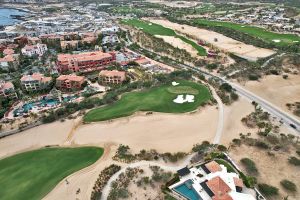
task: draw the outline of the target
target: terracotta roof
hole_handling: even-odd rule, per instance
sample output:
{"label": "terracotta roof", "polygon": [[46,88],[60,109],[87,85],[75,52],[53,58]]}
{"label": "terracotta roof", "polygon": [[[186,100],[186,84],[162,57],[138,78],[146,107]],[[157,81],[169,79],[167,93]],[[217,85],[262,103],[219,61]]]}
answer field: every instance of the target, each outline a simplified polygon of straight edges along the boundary
{"label": "terracotta roof", "polygon": [[226,194],[222,196],[214,196],[213,195],[212,200],[233,200],[231,196],[228,194]]}
{"label": "terracotta roof", "polygon": [[243,181],[241,179],[234,177],[233,178],[235,186],[237,186],[242,188],[244,185],[243,186]]}
{"label": "terracotta roof", "polygon": [[8,49],[4,49],[3,52],[3,54],[8,55],[14,54],[15,51],[12,49],[6,48]]}
{"label": "terracotta roof", "polygon": [[112,77],[117,76],[125,79],[126,73],[123,71],[113,70],[111,71],[107,70],[103,70],[98,74],[101,76],[105,76]]}
{"label": "terracotta roof", "polygon": [[10,82],[8,82],[0,81],[0,90],[4,90],[12,88],[14,88],[14,85]]}
{"label": "terracotta roof", "polygon": [[211,172],[214,173],[220,171],[222,171],[222,169],[220,165],[215,161],[212,161],[206,164],[205,163],[205,167]]}
{"label": "terracotta roof", "polygon": [[112,55],[108,53],[104,53],[100,51],[96,51],[94,52],[89,52],[77,54],[59,54],[58,57],[58,61],[63,62],[69,62],[67,61],[74,59],[72,60],[83,61],[93,61],[100,60],[106,58],[111,58],[112,56]]}
{"label": "terracotta roof", "polygon": [[85,78],[83,76],[79,76],[72,74],[70,75],[62,75],[57,78],[57,80],[62,81],[74,81],[79,82],[84,81]]}
{"label": "terracotta roof", "polygon": [[50,77],[46,77],[42,74],[38,73],[34,73],[31,75],[23,75],[21,79],[21,81],[30,81],[37,80],[35,81],[47,82],[51,81],[52,78]]}
{"label": "terracotta roof", "polygon": [[136,63],[141,64],[147,64],[151,62],[149,60],[145,58],[143,58],[135,60]]}
{"label": "terracotta roof", "polygon": [[[218,176],[213,178],[206,183],[209,188],[214,194],[213,200],[232,200],[232,199],[227,193],[231,191],[231,188]],[[228,196],[230,197],[227,197]]]}
{"label": "terracotta roof", "polygon": [[11,62],[15,61],[15,57],[14,59],[13,55],[6,55],[5,57],[1,58],[0,57],[0,62]]}

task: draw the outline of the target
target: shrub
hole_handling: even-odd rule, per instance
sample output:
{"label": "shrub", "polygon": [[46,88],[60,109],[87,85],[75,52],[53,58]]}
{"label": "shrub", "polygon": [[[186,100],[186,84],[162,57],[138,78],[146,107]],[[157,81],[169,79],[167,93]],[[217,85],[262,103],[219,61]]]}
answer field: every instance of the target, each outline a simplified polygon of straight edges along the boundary
{"label": "shrub", "polygon": [[297,166],[300,166],[300,159],[299,159],[295,157],[290,157],[288,160],[290,164]]}
{"label": "shrub", "polygon": [[240,146],[241,144],[241,140],[239,139],[233,139],[232,142],[237,145]]}
{"label": "shrub", "polygon": [[251,174],[256,174],[258,173],[258,169],[256,167],[255,162],[248,158],[243,158],[242,157],[241,162],[245,167],[247,172]]}
{"label": "shrub", "polygon": [[254,81],[259,79],[259,76],[255,74],[251,74],[248,76],[249,80],[253,80]]}
{"label": "shrub", "polygon": [[281,186],[285,188],[285,189],[289,191],[294,192],[297,190],[296,187],[296,185],[292,182],[286,179],[285,179],[280,182]]}
{"label": "shrub", "polygon": [[256,141],[255,146],[256,146],[263,149],[268,149],[269,147],[270,146],[266,143],[262,141]]}
{"label": "shrub", "polygon": [[227,147],[223,145],[218,145],[218,147],[217,147],[219,151],[224,151],[222,152],[227,151]]}
{"label": "shrub", "polygon": [[278,195],[278,188],[275,187],[267,184],[258,184],[258,187],[261,192],[265,195],[267,196],[271,196]]}
{"label": "shrub", "polygon": [[225,90],[227,92],[231,92],[232,90],[232,86],[231,85],[227,83],[223,83],[220,87],[220,90]]}

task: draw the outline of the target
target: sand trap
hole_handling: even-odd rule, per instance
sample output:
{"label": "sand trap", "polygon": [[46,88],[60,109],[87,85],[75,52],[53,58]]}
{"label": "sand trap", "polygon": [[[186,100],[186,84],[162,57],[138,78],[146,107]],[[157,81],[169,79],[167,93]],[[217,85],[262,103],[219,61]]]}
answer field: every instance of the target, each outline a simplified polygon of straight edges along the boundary
{"label": "sand trap", "polygon": [[172,82],[172,86],[176,86],[180,84],[174,81]]}
{"label": "sand trap", "polygon": [[[179,24],[171,22],[167,20],[157,19],[159,20],[146,18],[144,19],[152,22],[174,30],[180,33],[187,34],[195,38],[194,39],[206,41],[208,43],[213,45],[222,50],[233,53],[251,61],[255,61],[259,58],[267,57],[273,55],[275,51],[268,49],[255,47],[255,46],[246,44],[225,36],[216,32],[187,25]],[[218,41],[213,40],[217,37]]]}
{"label": "sand trap", "polygon": [[171,45],[180,49],[184,49],[185,50],[189,53],[190,53],[192,57],[198,57],[198,52],[192,45],[188,44],[180,39],[173,36],[166,36],[156,35],[154,36],[160,38],[164,40],[164,42],[169,43]]}
{"label": "sand trap", "polygon": [[174,103],[182,104],[187,102],[190,103],[194,102],[194,95],[186,95],[184,99],[184,95],[178,95],[176,99],[173,100]]}
{"label": "sand trap", "polygon": [[272,41],[276,43],[278,43],[282,41],[278,39],[277,39],[273,40]]}

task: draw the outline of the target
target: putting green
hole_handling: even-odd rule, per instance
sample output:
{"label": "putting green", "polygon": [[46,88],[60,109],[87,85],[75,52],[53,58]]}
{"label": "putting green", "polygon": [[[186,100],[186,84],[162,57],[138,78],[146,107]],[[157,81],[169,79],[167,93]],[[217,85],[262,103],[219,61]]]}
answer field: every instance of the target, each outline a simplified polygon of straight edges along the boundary
{"label": "putting green", "polygon": [[167,89],[170,93],[177,94],[190,94],[195,95],[199,93],[198,90],[193,88],[189,86],[177,86],[175,87],[168,87]]}
{"label": "putting green", "polygon": [[[138,111],[151,111],[169,113],[180,113],[189,112],[194,110],[211,99],[211,95],[209,90],[206,86],[192,82],[181,80],[183,81],[178,81],[179,85],[173,87],[171,84],[153,88],[145,91],[135,92],[128,93],[123,95],[120,100],[119,100],[113,104],[102,107],[89,111],[84,117],[84,121],[86,122],[103,121],[122,117],[129,116],[133,114]],[[176,98],[179,93],[180,90],[180,94],[193,94],[195,97],[195,101],[192,103],[187,103],[179,104],[172,102]]]}
{"label": "putting green", "polygon": [[103,153],[103,149],[95,147],[82,147],[78,148],[44,148],[19,154],[0,160],[0,200],[40,200],[48,193],[62,180],[69,175],[92,164],[100,158]]}
{"label": "putting green", "polygon": [[206,56],[207,54],[206,50],[201,46],[185,37],[180,35],[177,35],[175,31],[171,29],[165,27],[158,24],[153,23],[139,20],[137,19],[131,19],[129,20],[122,20],[121,23],[132,26],[136,27],[142,30],[142,31],[152,35],[171,36],[173,36],[192,46],[192,47],[198,51],[198,55],[202,56]]}
{"label": "putting green", "polygon": [[213,21],[201,19],[197,19],[193,21],[200,25],[211,26],[216,26],[228,28],[248,34],[252,36],[260,38],[270,43],[272,43],[279,46],[285,46],[297,43],[300,43],[300,37],[296,35],[292,34],[284,34],[272,32],[267,30],[263,28],[241,24],[238,24],[229,22]]}

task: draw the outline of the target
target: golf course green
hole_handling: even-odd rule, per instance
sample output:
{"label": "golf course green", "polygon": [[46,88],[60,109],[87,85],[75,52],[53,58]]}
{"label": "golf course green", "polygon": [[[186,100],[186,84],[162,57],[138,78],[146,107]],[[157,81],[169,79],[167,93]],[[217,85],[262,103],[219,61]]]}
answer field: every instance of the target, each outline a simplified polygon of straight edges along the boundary
{"label": "golf course green", "polygon": [[200,25],[209,26],[219,26],[231,29],[242,32],[261,39],[267,41],[265,42],[273,43],[276,45],[280,46],[285,46],[293,44],[297,41],[300,43],[300,37],[296,35],[292,34],[284,34],[272,32],[267,30],[263,28],[252,26],[242,24],[238,24],[230,22],[213,21],[209,20],[201,19],[196,19],[193,21]]}
{"label": "golf course green", "polygon": [[[183,80],[177,81],[180,85],[174,86],[171,84],[155,87],[145,91],[131,92],[123,95],[120,100],[110,105],[94,109],[88,112],[84,117],[84,121],[87,122],[103,121],[122,117],[129,116],[133,114],[138,111],[149,111],[169,113],[180,113],[189,112],[197,109],[197,108],[211,99],[211,95],[209,89],[204,85],[188,81]],[[187,94],[194,95],[194,102],[188,103],[188,102],[181,104],[174,103],[173,100],[177,98],[177,96],[182,94]]]}
{"label": "golf course green", "polygon": [[128,20],[122,20],[121,23],[139,28],[140,29],[144,32],[152,35],[171,36],[173,36],[180,39],[184,42],[190,45],[195,49],[198,51],[198,55],[202,56],[206,56],[207,54],[206,50],[202,47],[196,43],[181,35],[175,34],[177,33],[173,30],[157,24],[140,20],[136,19],[132,19]]}
{"label": "golf course green", "polygon": [[44,148],[19,154],[0,160],[0,200],[40,200],[48,193],[62,180],[69,175],[96,162],[103,154],[103,149],[96,147],[82,147],[78,148]]}

